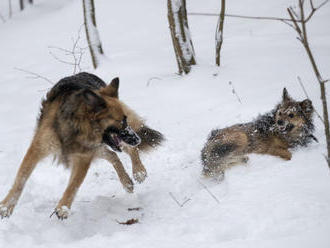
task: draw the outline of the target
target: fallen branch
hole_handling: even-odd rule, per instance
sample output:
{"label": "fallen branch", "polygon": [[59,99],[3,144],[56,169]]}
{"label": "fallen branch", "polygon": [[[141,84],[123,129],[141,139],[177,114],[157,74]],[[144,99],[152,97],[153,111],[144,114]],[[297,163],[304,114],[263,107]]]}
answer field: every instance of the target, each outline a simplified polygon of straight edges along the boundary
{"label": "fallen branch", "polygon": [[242,102],[234,87],[233,83],[230,81],[229,80],[229,84],[232,88],[232,92],[234,96],[235,95],[240,104],[242,104]]}
{"label": "fallen branch", "polygon": [[220,203],[220,202],[216,196],[208,189],[208,187],[198,180],[199,183],[210,195],[219,205]]}
{"label": "fallen branch", "polygon": [[135,224],[139,222],[139,220],[137,219],[131,218],[133,219],[130,219],[124,222],[120,222],[117,220],[115,221],[119,224],[124,225],[131,225]]}
{"label": "fallen branch", "polygon": [[169,192],[169,194],[173,200],[177,203],[178,206],[182,208],[185,204],[191,200],[190,198],[186,199],[183,203],[180,203],[175,197],[172,192]]}

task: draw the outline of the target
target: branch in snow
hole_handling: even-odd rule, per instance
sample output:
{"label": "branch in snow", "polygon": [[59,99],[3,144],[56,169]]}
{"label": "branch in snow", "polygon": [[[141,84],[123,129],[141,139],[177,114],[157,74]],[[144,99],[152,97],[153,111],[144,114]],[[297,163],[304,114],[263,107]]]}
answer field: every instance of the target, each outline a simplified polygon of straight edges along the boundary
{"label": "branch in snow", "polygon": [[199,183],[210,195],[219,205],[220,203],[220,202],[216,196],[208,189],[208,187],[198,180]]}
{"label": "branch in snow", "polygon": [[175,197],[172,192],[169,192],[169,194],[174,201],[175,201],[178,206],[182,208],[185,204],[191,200],[190,198],[187,198],[184,202],[180,203]]}
{"label": "branch in snow", "polygon": [[230,81],[229,80],[229,84],[232,88],[232,92],[236,97],[240,104],[242,104],[242,102],[234,87],[233,83]]}

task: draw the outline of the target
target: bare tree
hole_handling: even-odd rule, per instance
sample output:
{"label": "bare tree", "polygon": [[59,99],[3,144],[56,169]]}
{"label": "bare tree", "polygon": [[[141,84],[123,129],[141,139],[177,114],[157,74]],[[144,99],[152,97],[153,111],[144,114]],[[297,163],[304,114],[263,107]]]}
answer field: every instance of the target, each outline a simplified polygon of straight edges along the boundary
{"label": "bare tree", "polygon": [[195,55],[193,45],[190,34],[187,17],[186,4],[186,0],[168,0],[167,4],[168,6],[168,18],[171,34],[173,44],[179,71],[179,74],[185,73],[186,74],[190,72],[191,66],[196,64]]}
{"label": "bare tree", "polygon": [[24,0],[19,0],[19,2],[20,10],[23,11],[25,6],[24,5]]}
{"label": "bare tree", "polygon": [[82,0],[83,2],[84,20],[86,35],[90,52],[91,53],[91,57],[94,68],[97,68],[100,62],[100,56],[104,54],[102,47],[101,41],[99,35],[96,24],[94,0]]}
{"label": "bare tree", "polygon": [[12,16],[12,5],[11,0],[8,0],[8,11],[9,9],[8,17],[11,18]]}
{"label": "bare tree", "polygon": [[325,83],[330,80],[324,80],[321,75],[312,52],[310,46],[308,39],[307,33],[307,29],[306,24],[312,17],[316,11],[326,4],[329,0],[325,1],[317,7],[315,7],[313,0],[309,0],[309,3],[311,10],[307,16],[305,13],[305,0],[298,0],[298,12],[295,11],[293,7],[289,7],[287,10],[289,14],[291,20],[293,24],[289,25],[295,30],[297,34],[297,38],[303,46],[307,54],[312,66],[315,75],[320,87],[321,98],[322,102],[323,112],[323,120],[326,140],[327,148],[327,162],[330,169],[330,138],[329,123],[327,101]]}
{"label": "bare tree", "polygon": [[216,47],[216,65],[219,66],[220,66],[220,53],[223,41],[223,32],[225,16],[225,0],[221,0],[221,8],[219,17],[217,25],[215,37]]}

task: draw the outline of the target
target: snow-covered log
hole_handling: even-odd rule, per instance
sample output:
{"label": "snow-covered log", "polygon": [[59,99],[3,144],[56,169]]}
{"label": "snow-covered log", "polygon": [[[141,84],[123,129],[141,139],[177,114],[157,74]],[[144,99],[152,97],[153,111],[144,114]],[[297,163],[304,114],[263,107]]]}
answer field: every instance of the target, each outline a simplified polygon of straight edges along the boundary
{"label": "snow-covered log", "polygon": [[191,69],[191,65],[195,65],[196,63],[194,50],[191,38],[187,19],[186,4],[186,0],[168,0],[168,17],[171,34],[173,44],[180,74],[185,73],[189,73]]}
{"label": "snow-covered log", "polygon": [[84,20],[86,35],[90,52],[91,54],[92,62],[95,69],[99,64],[100,58],[103,54],[103,51],[101,42],[99,34],[97,28],[96,24],[95,11],[94,0],[82,0],[83,2]]}
{"label": "snow-covered log", "polygon": [[223,41],[223,31],[225,15],[225,0],[221,0],[221,8],[219,17],[216,30],[215,37],[216,55],[216,65],[219,66],[220,66],[220,54]]}

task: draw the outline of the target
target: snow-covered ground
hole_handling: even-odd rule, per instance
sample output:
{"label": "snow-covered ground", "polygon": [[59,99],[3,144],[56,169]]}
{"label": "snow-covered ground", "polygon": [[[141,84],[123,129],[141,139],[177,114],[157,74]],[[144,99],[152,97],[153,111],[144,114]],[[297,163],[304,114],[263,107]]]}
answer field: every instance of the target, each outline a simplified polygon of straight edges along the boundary
{"label": "snow-covered ground", "polygon": [[[150,126],[163,132],[167,140],[160,149],[142,158],[150,176],[142,185],[135,185],[135,194],[125,193],[111,165],[100,161],[93,166],[80,190],[72,207],[73,215],[63,222],[49,216],[63,192],[70,174],[61,167],[53,166],[50,159],[43,161],[33,173],[11,218],[0,220],[0,247],[187,247],[315,247],[322,248],[330,247],[330,175],[324,157],[325,141],[321,122],[315,117],[316,135],[320,142],[294,152],[292,160],[288,162],[270,156],[252,155],[247,166],[238,166],[228,171],[225,180],[219,184],[201,178],[200,151],[211,129],[249,120],[271,109],[280,99],[284,85],[295,99],[301,99],[305,97],[295,77],[300,76],[317,110],[322,113],[318,87],[305,52],[288,25],[278,22],[226,18],[223,51],[223,66],[219,69],[214,66],[214,35],[217,17],[188,16],[198,64],[188,76],[178,76],[167,20],[166,0],[126,0],[116,1],[96,0],[97,21],[106,56],[99,70],[92,70],[88,50],[83,59],[83,69],[95,73],[108,81],[117,76],[121,78],[120,97],[146,119]],[[41,99],[52,85],[41,79],[34,79],[15,68],[36,72],[55,82],[72,73],[72,67],[57,61],[49,54],[50,50],[61,58],[66,58],[60,51],[48,47],[53,46],[69,48],[83,22],[81,0],[35,0],[35,5],[20,13],[16,11],[13,18],[0,26],[0,198],[4,197],[12,184],[17,170],[31,139]],[[308,26],[310,42],[317,61],[325,78],[330,78],[330,3],[318,12]],[[227,13],[266,16],[286,16],[286,9],[294,0],[236,0],[227,2]],[[219,0],[187,0],[188,12],[219,13]],[[133,217],[140,219],[138,224],[127,226],[119,225],[116,221],[125,221]],[[129,171],[131,167],[129,160],[125,154],[119,154]],[[0,1],[1,14],[5,16],[6,1]],[[231,80],[242,103],[232,94]],[[183,206],[179,207],[170,194],[182,203],[189,199]],[[86,46],[84,36],[81,41],[81,47]],[[141,211],[127,211],[139,206]]]}

